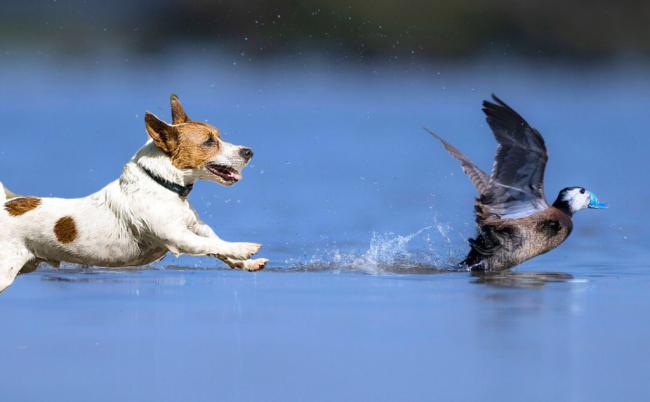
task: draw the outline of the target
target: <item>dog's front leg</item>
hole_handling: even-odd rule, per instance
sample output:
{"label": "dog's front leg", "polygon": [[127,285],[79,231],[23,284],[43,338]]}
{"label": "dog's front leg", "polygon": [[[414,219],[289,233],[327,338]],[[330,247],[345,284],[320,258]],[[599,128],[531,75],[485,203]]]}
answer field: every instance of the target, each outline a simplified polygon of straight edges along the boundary
{"label": "dog's front leg", "polygon": [[193,225],[192,229],[197,235],[208,238],[215,238],[220,239],[219,237],[210,226],[201,221],[197,218],[197,222]]}
{"label": "dog's front leg", "polygon": [[179,254],[187,254],[197,256],[217,256],[220,258],[229,258],[237,260],[247,260],[259,251],[262,245],[255,243],[234,243],[226,242],[216,237],[202,237],[193,232],[188,229],[181,230],[169,228],[160,234],[161,239],[172,253]]}
{"label": "dog's front leg", "polygon": [[[263,269],[270,260],[262,258],[252,260],[250,259],[241,260],[221,255],[211,254],[208,256],[218,258],[228,265],[231,269],[240,269],[248,271],[257,271]],[[210,238],[220,239],[212,229],[212,228],[199,220],[193,229],[196,234],[203,237]]]}

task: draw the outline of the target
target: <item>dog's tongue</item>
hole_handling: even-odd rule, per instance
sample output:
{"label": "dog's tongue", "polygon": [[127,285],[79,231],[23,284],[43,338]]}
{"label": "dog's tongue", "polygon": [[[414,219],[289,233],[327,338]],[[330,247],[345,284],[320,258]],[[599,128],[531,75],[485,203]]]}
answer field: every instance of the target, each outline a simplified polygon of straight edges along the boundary
{"label": "dog's tongue", "polygon": [[235,180],[239,181],[241,178],[241,174],[234,172],[230,172],[229,175],[231,177]]}

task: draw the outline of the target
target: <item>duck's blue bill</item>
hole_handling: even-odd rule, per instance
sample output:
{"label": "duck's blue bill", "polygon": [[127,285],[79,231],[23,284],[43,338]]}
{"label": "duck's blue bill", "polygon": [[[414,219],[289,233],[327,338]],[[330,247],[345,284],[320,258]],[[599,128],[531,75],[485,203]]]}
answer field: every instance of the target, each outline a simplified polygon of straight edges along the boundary
{"label": "duck's blue bill", "polygon": [[607,204],[599,201],[596,196],[592,193],[590,193],[590,202],[588,206],[588,208],[597,209],[609,208]]}

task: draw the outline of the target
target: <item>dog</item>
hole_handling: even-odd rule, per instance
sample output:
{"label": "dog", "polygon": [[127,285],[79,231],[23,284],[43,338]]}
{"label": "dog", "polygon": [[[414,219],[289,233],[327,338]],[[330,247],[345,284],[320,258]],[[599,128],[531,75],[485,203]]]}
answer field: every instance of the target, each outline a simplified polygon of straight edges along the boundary
{"label": "dog", "polygon": [[148,111],[145,116],[145,126],[150,139],[125,166],[119,178],[92,195],[77,199],[44,198],[16,195],[0,184],[0,202],[5,206],[0,212],[0,293],[12,284],[19,273],[31,272],[44,262],[57,267],[63,262],[87,266],[122,267],[146,265],[160,260],[169,252],[177,255],[208,256],[218,258],[234,269],[257,271],[266,267],[267,259],[250,259],[262,248],[258,243],[228,242],[220,239],[208,225],[201,221],[187,199],[196,180],[212,181],[229,187],[241,179],[241,172],[254,155],[250,148],[229,143],[223,140],[218,129],[206,123],[190,120],[176,94],[170,97],[172,121],[169,125]]}

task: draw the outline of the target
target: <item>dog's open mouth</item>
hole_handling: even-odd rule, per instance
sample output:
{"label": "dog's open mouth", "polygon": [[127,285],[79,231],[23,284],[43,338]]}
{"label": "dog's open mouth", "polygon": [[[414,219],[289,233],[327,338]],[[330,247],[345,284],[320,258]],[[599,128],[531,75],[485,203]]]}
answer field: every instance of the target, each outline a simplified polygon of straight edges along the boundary
{"label": "dog's open mouth", "polygon": [[240,173],[236,170],[230,167],[224,165],[216,164],[210,164],[206,167],[211,173],[217,176],[222,179],[225,183],[229,184],[233,184],[241,179]]}

